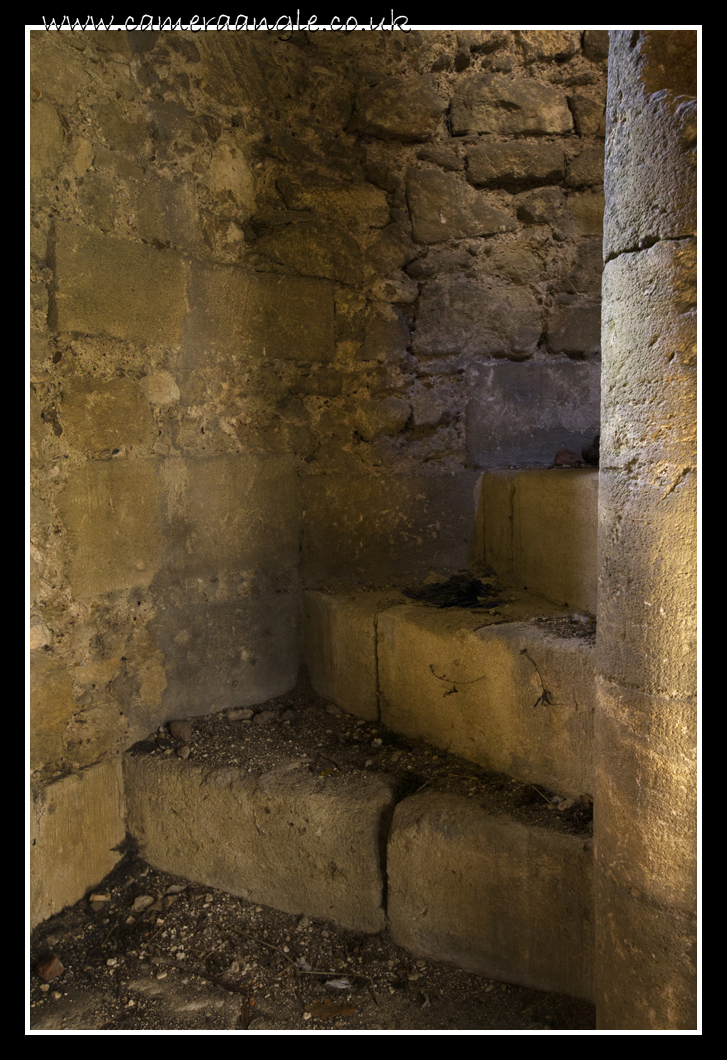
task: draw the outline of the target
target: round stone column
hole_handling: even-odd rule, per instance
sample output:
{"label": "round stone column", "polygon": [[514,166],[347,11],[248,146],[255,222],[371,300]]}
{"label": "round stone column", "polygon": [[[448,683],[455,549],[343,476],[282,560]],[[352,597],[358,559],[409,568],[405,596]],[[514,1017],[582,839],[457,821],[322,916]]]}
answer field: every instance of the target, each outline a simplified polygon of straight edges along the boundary
{"label": "round stone column", "polygon": [[606,200],[602,324],[602,417],[599,496],[598,703],[596,722],[596,994],[600,1029],[684,1029],[696,1027],[695,919],[696,893],[696,118],[697,35],[694,31],[611,31],[605,175]]}

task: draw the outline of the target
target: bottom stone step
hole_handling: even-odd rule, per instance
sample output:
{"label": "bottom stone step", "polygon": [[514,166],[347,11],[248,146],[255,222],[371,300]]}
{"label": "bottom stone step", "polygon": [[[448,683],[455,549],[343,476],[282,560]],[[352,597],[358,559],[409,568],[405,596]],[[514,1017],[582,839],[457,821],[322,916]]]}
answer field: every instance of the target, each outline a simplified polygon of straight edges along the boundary
{"label": "bottom stone step", "polygon": [[[592,853],[589,829],[582,816],[561,814],[547,792],[500,777],[492,778],[477,766],[341,713],[317,700],[298,711],[268,704],[256,716],[267,721],[232,722],[225,714],[194,720],[192,741],[185,761],[153,739],[125,756],[128,827],[142,857],[155,868],[288,912],[331,921],[339,926],[370,934],[388,928],[395,941],[418,955],[442,959],[502,980],[587,999],[592,997]],[[299,715],[290,726],[281,720],[284,713]]]}

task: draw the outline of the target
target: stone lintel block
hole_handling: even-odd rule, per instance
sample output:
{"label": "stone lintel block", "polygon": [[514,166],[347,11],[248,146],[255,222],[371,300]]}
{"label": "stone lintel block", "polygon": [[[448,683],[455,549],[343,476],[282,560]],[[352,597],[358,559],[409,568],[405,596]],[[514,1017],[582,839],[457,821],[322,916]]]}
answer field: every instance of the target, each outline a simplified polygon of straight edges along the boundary
{"label": "stone lintel block", "polygon": [[309,773],[307,760],[289,759],[263,774],[250,774],[238,768],[206,769],[181,761],[158,761],[145,756],[125,756],[129,833],[137,840],[143,857],[154,867],[293,914],[303,914],[332,922],[350,930],[375,933],[384,929],[382,844],[394,807],[394,786],[391,780],[362,773],[351,777],[319,777]]}
{"label": "stone lintel block", "polygon": [[150,584],[159,564],[161,545],[157,486],[153,462],[144,460],[91,461],[72,472],[57,501],[65,531],[68,578],[73,594],[79,598]]}
{"label": "stone lintel block", "polygon": [[406,597],[395,591],[340,594],[310,591],[304,592],[304,657],[312,685],[318,695],[337,704],[342,710],[368,720],[379,720],[377,656],[377,619],[381,611],[406,602]]}
{"label": "stone lintel block", "polygon": [[179,255],[89,231],[64,222],[56,222],[55,254],[56,288],[51,311],[51,325],[59,331],[106,335],[123,340],[174,348],[178,346],[186,313],[185,292],[187,265]]}
{"label": "stone lintel block", "polygon": [[466,470],[455,474],[403,475],[310,476],[302,482],[303,514],[303,548],[301,574],[304,584],[312,588],[322,585],[369,582],[400,585],[427,574],[432,569],[457,569],[469,567],[475,526],[478,472]]}
{"label": "stone lintel block", "polygon": [[396,806],[388,848],[388,927],[395,941],[415,954],[438,960],[448,960],[472,972],[542,990],[559,992],[589,1000],[593,998],[593,854],[591,841],[524,825],[505,817],[493,817],[460,796],[432,792],[413,795]]}
{"label": "stone lintel block", "polygon": [[113,869],[122,856],[117,849],[125,837],[125,811],[121,758],[103,761],[81,772],[67,776],[45,787],[39,786],[32,791],[30,811],[30,919],[31,927],[77,901]]}
{"label": "stone lintel block", "polygon": [[[510,621],[487,625],[485,616],[455,608],[443,610],[414,605],[395,607],[379,614],[377,628],[381,722],[395,731],[424,740],[486,768],[575,797],[592,790],[592,737],[594,692],[593,645],[578,638],[558,637],[522,619],[550,613],[545,602],[520,598],[500,611]],[[545,688],[549,702],[542,701]]]}
{"label": "stone lintel block", "polygon": [[549,360],[524,363],[475,364],[468,370],[467,445],[470,462],[483,468],[505,468],[510,465],[550,467],[559,449],[568,448],[579,454],[584,446],[591,444],[600,424],[600,364],[596,361]]}
{"label": "stone lintel block", "polygon": [[193,267],[190,288],[190,317],[185,330],[185,345],[195,352],[200,346],[254,359],[275,359],[309,361],[331,361],[335,352],[333,284],[328,280],[304,277],[249,273],[234,266],[210,266],[196,263]]}

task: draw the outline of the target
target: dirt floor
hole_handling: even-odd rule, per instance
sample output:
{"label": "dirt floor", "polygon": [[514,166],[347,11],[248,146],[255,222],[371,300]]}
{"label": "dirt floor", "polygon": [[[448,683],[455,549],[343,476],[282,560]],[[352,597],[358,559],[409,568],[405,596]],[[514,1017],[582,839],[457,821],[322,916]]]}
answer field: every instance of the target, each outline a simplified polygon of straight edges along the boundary
{"label": "dirt floor", "polygon": [[[172,1031],[177,1030],[269,1032],[319,1030],[371,1031],[588,1030],[595,1028],[595,1009],[580,1000],[491,981],[440,962],[418,959],[393,944],[386,935],[360,936],[305,917],[285,914],[153,870],[136,857],[129,855],[91,895],[35,929],[31,943],[30,1030]],[[55,955],[63,969],[47,983],[39,974],[38,962]]]}
{"label": "dirt floor", "polygon": [[[595,1009],[583,1001],[482,978],[441,962],[418,958],[393,944],[387,935],[358,935],[301,915],[288,915],[159,871],[144,863],[131,843],[119,866],[83,900],[35,928],[30,945],[30,1030],[303,1032],[307,1030],[368,1031],[485,1031],[590,1030],[595,1028]],[[174,755],[212,767],[235,764],[248,771],[265,772],[285,756],[303,757],[319,776],[364,771],[395,775],[400,796],[424,789],[460,793],[495,814],[507,814],[532,825],[590,837],[592,808],[587,793],[576,801],[486,770],[431,746],[345,714],[319,698],[305,684],[290,695],[251,709],[230,711],[169,726],[132,749],[132,754]]]}

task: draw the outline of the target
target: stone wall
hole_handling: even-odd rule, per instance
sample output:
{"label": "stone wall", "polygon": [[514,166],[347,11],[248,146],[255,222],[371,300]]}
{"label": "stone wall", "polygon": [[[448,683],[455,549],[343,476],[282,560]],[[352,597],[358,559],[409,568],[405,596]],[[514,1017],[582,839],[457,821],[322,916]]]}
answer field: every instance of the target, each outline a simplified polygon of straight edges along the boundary
{"label": "stone wall", "polygon": [[293,686],[297,678],[299,588],[340,581],[386,582],[470,562],[478,477],[482,468],[548,465],[562,446],[579,450],[598,430],[603,141],[607,39],[605,32],[442,31],[388,34],[221,34],[100,32],[31,33],[31,572],[33,673],[32,766],[43,777],[76,771],[128,746],[167,718],[260,702]]}

